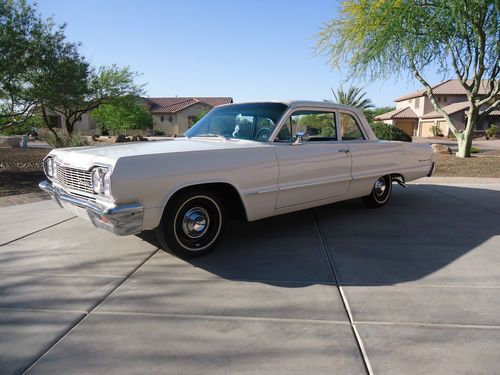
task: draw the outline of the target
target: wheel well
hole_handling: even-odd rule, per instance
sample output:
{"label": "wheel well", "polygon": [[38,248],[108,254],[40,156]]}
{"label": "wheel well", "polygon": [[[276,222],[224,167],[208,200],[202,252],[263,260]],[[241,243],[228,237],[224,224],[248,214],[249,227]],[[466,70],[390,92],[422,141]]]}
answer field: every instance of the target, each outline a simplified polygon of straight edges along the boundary
{"label": "wheel well", "polygon": [[392,173],[394,174],[390,174],[392,182],[393,181],[398,179],[401,180],[404,184],[405,180],[404,176],[398,173]]}
{"label": "wheel well", "polygon": [[166,206],[180,195],[192,190],[201,190],[208,191],[216,195],[221,201],[224,206],[224,210],[228,213],[231,218],[247,220],[246,211],[240,196],[235,187],[228,183],[204,183],[206,184],[201,184],[184,187],[175,192],[169,199]]}

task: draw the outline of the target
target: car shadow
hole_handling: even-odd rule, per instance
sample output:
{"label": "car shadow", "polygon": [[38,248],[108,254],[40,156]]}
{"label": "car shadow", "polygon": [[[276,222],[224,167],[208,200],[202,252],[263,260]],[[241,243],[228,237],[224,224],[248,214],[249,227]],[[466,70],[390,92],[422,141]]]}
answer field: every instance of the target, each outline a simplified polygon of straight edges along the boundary
{"label": "car shadow", "polygon": [[[495,275],[494,265],[486,259],[492,254],[488,249],[500,246],[493,237],[500,235],[500,191],[494,190],[428,184],[424,185],[411,185],[406,189],[395,186],[392,198],[384,208],[367,210],[359,199],[347,201],[249,223],[235,221],[229,223],[224,236],[216,250],[204,257],[186,261],[193,266],[224,279],[261,282],[288,287],[297,287],[338,281],[343,285],[390,285],[431,278],[435,279],[460,277],[470,265],[473,269],[466,272],[472,283],[479,282]],[[140,238],[158,246],[152,232],[144,232]],[[472,251],[476,254],[472,257],[463,257]]]}

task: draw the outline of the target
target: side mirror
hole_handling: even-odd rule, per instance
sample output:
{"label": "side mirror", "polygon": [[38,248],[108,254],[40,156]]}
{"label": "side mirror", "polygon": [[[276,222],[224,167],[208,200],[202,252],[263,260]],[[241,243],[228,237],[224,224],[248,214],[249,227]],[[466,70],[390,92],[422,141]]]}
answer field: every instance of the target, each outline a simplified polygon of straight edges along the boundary
{"label": "side mirror", "polygon": [[293,141],[292,145],[299,145],[303,144],[304,141],[308,141],[309,137],[309,135],[304,131],[300,131],[296,133],[294,143]]}

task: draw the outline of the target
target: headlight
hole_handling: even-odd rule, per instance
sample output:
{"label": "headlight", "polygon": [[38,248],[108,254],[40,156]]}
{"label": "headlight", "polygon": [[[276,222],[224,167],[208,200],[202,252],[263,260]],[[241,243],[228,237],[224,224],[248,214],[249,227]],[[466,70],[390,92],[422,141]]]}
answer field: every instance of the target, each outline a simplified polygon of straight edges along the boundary
{"label": "headlight", "polygon": [[46,175],[50,178],[55,177],[56,173],[56,168],[55,159],[52,157],[47,157],[44,162],[44,167]]}
{"label": "headlight", "polygon": [[111,189],[110,172],[107,168],[97,167],[92,170],[91,174],[92,180],[92,187],[94,192],[109,197],[111,196]]}

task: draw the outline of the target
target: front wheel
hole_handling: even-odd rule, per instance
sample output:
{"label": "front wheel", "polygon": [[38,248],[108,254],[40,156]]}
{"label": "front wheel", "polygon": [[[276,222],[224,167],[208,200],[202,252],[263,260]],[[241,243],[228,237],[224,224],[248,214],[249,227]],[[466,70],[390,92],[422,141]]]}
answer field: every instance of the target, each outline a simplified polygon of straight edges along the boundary
{"label": "front wheel", "polygon": [[169,251],[182,258],[192,258],[204,255],[213,250],[220,238],[223,230],[224,220],[222,205],[219,198],[215,194],[198,191],[192,191],[173,198],[175,199],[172,203],[167,205],[160,224],[156,229],[156,235],[163,249]]}
{"label": "front wheel", "polygon": [[392,180],[390,175],[386,175],[381,177],[377,179],[374,185],[370,194],[366,196],[362,197],[362,199],[365,205],[370,208],[376,208],[381,207],[387,203],[391,194],[392,190]]}

